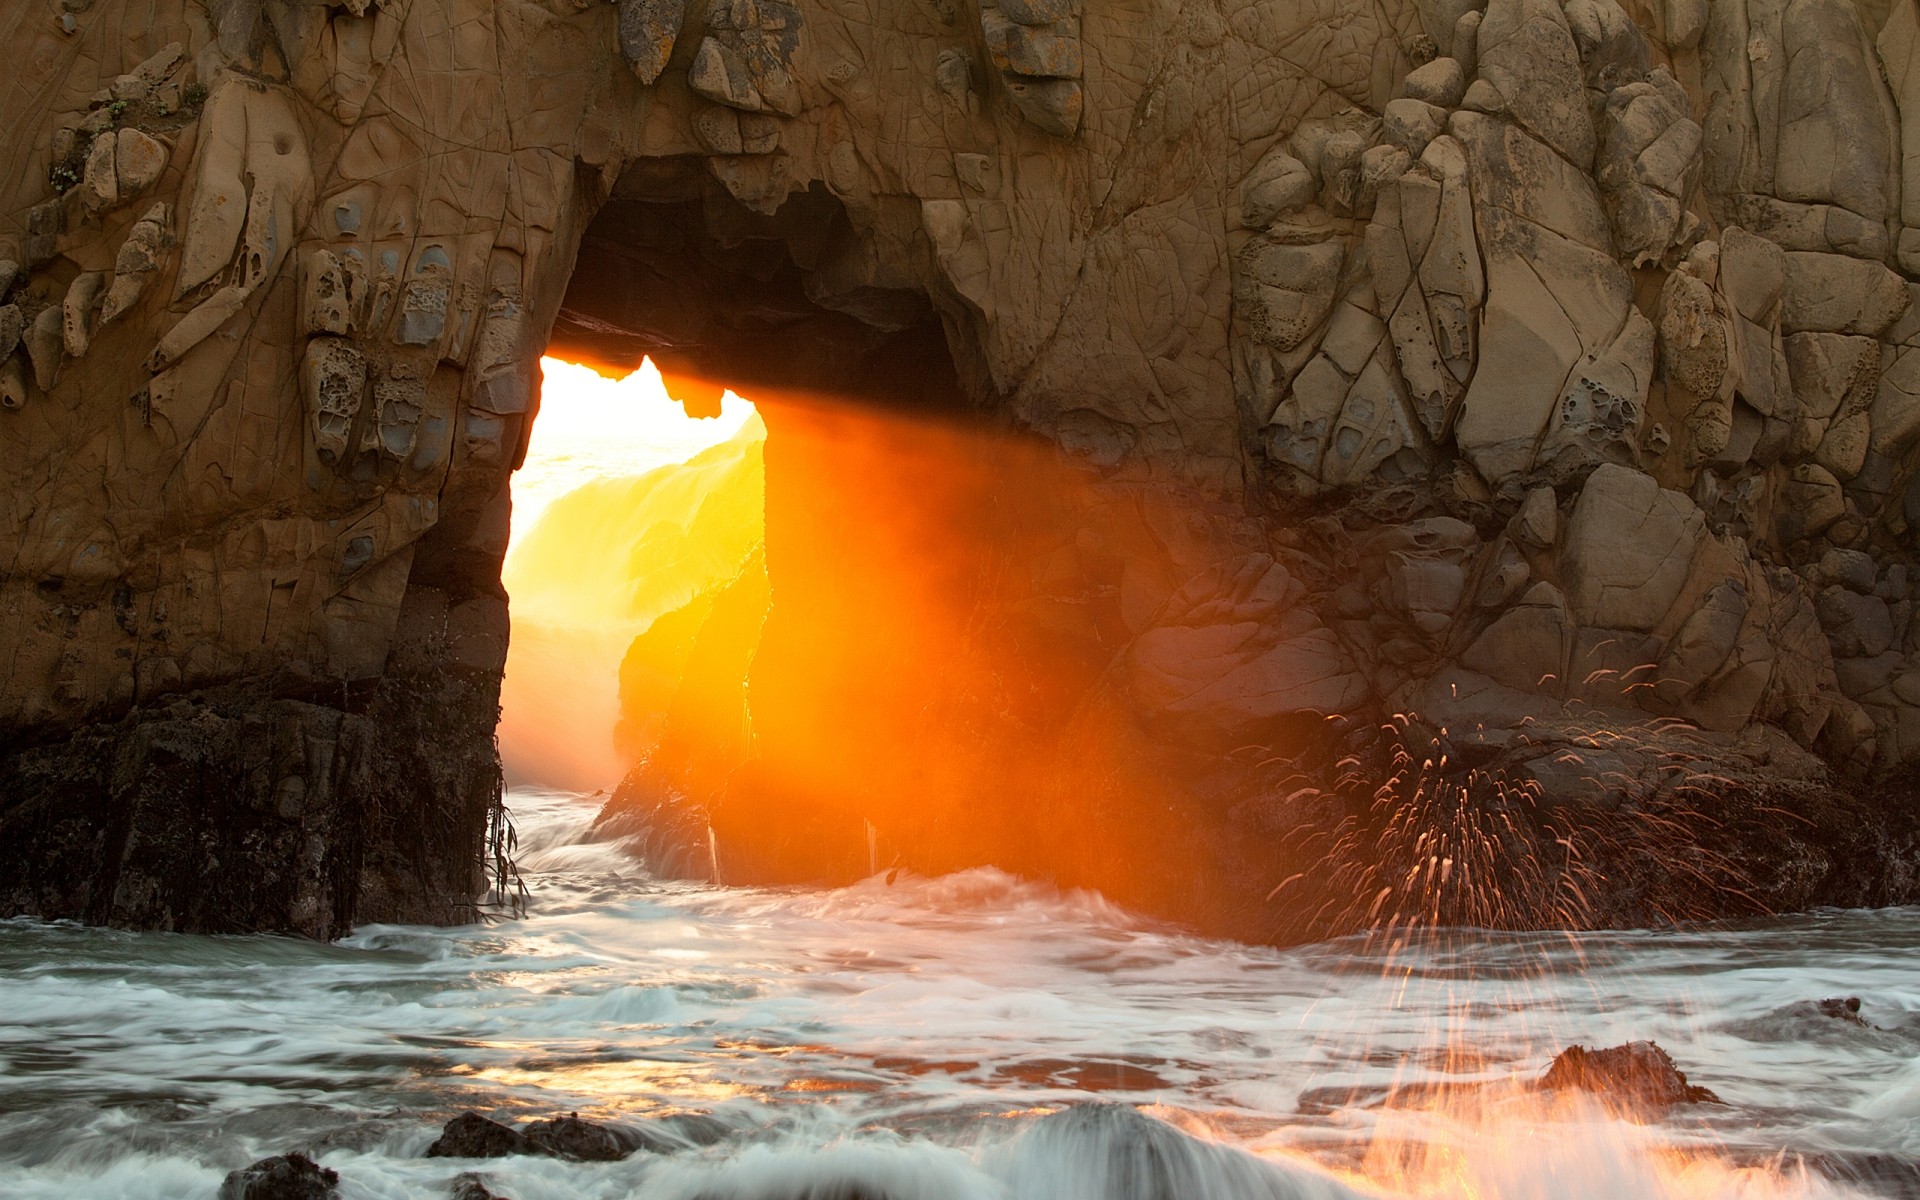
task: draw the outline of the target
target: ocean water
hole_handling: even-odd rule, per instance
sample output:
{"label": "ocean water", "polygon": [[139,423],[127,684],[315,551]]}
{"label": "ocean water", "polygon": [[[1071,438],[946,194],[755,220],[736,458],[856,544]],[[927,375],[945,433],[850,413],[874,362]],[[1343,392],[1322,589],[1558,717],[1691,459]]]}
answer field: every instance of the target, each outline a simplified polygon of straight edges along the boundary
{"label": "ocean water", "polygon": [[[27,920],[0,922],[0,1198],[213,1197],[225,1173],[264,1156],[305,1149],[339,1173],[346,1198],[446,1197],[453,1177],[472,1170],[513,1200],[640,1196],[672,1200],[1236,1200],[1240,1197],[1630,1198],[1915,1195],[1920,1185],[1920,910],[1821,913],[1741,926],[1571,936],[1450,933],[1408,942],[1358,938],[1286,950],[1207,940],[1137,918],[1091,894],[1062,892],[984,869],[936,879],[885,875],[836,891],[745,889],[654,879],[623,844],[592,839],[593,800],[523,791],[513,796],[532,901],[526,917],[461,928],[366,927],[342,943],[138,934]],[[1525,1090],[1560,1048],[1652,1038],[1724,1102],[1648,1117]],[[571,1113],[650,1128],[664,1148],[607,1165],[522,1157],[477,1163],[422,1156],[447,1118],[469,1108],[509,1121]],[[1818,1014],[1812,1000],[1859,995],[1867,1028]],[[1422,1103],[1380,1103],[1385,1090],[1453,1084]]]}

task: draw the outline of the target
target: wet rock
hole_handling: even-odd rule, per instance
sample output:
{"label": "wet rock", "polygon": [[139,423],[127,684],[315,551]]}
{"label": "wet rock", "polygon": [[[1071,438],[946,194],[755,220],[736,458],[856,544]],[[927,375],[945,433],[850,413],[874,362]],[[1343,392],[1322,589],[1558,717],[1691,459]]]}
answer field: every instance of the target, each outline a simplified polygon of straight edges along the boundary
{"label": "wet rock", "polygon": [[469,1111],[456,1117],[446,1124],[440,1137],[426,1151],[426,1157],[479,1158],[507,1157],[513,1155],[549,1155],[551,1151],[525,1134]]}
{"label": "wet rock", "polygon": [[1862,1003],[1858,997],[1832,997],[1822,999],[1816,1002],[1816,1009],[1821,1015],[1837,1020],[1863,1026],[1868,1024],[1860,1015]]}
{"label": "wet rock", "polygon": [[468,1172],[455,1177],[449,1185],[449,1200],[510,1200],[492,1191],[488,1177],[478,1173]]}
{"label": "wet rock", "polygon": [[532,1141],[558,1156],[581,1161],[605,1162],[622,1160],[643,1147],[644,1140],[630,1130],[586,1121],[571,1114],[565,1117],[536,1122],[526,1127],[526,1134]]}
{"label": "wet rock", "polygon": [[517,1129],[468,1111],[448,1122],[440,1138],[427,1149],[427,1157],[492,1158],[519,1155],[552,1156],[576,1161],[607,1162],[623,1160],[640,1150],[669,1150],[704,1143],[694,1132],[645,1132],[638,1129],[583,1120],[575,1114],[539,1121]]}
{"label": "wet rock", "polygon": [[1558,1055],[1537,1083],[1539,1089],[1553,1091],[1582,1091],[1599,1095],[1622,1107],[1634,1110],[1662,1110],[1679,1104],[1722,1103],[1709,1088],[1689,1084],[1684,1073],[1678,1070],[1670,1056],[1652,1041],[1638,1041],[1595,1051],[1576,1044]]}
{"label": "wet rock", "polygon": [[337,1172],[319,1166],[304,1154],[296,1152],[259,1161],[246,1168],[229,1173],[220,1187],[219,1200],[330,1200],[339,1194],[339,1177]]}

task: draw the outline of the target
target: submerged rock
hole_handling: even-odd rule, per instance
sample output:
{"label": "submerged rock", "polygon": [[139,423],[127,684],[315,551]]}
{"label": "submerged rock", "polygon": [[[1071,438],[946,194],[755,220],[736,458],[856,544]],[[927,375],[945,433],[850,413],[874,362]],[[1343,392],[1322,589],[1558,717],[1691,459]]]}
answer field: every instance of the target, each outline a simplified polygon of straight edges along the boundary
{"label": "submerged rock", "polygon": [[1721,1026],[1725,1031],[1746,1040],[1759,1043],[1804,1042],[1839,1047],[1867,1045],[1881,1046],[1891,1053],[1911,1053],[1919,1031],[1898,1011],[1882,1014],[1885,1026],[1868,1021],[1863,1014],[1864,1006],[1860,998],[1848,996],[1794,1001],[1759,1015],[1732,1020]]}
{"label": "submerged rock", "polygon": [[246,1168],[228,1173],[218,1193],[219,1200],[331,1200],[339,1194],[339,1177],[336,1171],[319,1166],[302,1152],[259,1160]]}
{"label": "submerged rock", "polygon": [[1679,1104],[1722,1103],[1716,1094],[1704,1087],[1689,1084],[1684,1073],[1678,1070],[1670,1056],[1652,1041],[1639,1041],[1594,1051],[1575,1044],[1556,1057],[1536,1085],[1543,1091],[1577,1090],[1597,1094],[1625,1108],[1637,1110],[1662,1110]]}
{"label": "submerged rock", "polygon": [[[1164,1200],[1221,1196],[1280,1196],[1305,1194],[1285,1168],[1230,1145],[1202,1140],[1126,1105],[1098,1102],[1075,1105],[1034,1121],[997,1154],[1004,1157],[998,1169],[1016,1195],[1056,1195],[1065,1190],[1078,1195]],[[1319,1194],[1332,1196],[1352,1194],[1329,1187]],[[1074,1186],[1062,1189],[1068,1178]]]}
{"label": "submerged rock", "polygon": [[1827,1178],[1870,1194],[1903,1197],[1920,1196],[1920,1159],[1890,1154],[1841,1151],[1807,1156],[1805,1165]]}
{"label": "submerged rock", "polygon": [[455,1177],[449,1185],[449,1200],[510,1200],[492,1191],[489,1178],[478,1173],[468,1172]]}

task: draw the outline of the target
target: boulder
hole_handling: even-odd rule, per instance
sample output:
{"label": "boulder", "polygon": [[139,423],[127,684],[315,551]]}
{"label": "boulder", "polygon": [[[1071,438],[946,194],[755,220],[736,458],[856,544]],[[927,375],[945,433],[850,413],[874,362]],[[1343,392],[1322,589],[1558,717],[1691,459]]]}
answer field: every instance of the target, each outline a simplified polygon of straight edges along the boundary
{"label": "boulder", "polygon": [[1283,352],[1295,349],[1321,325],[1332,306],[1345,258],[1345,250],[1337,241],[1299,246],[1256,239],[1243,248],[1236,261],[1237,301],[1255,339]]}
{"label": "boulder", "polygon": [[1784,342],[1794,396],[1803,415],[1822,420],[1861,414],[1872,404],[1881,377],[1882,357],[1881,343],[1875,338],[1834,333],[1801,333],[1788,336]]}
{"label": "boulder", "polygon": [[1596,139],[1588,108],[1580,54],[1563,10],[1552,0],[1490,0],[1477,36],[1478,84],[1486,84],[1498,97],[1499,107],[1525,130],[1582,171],[1592,165]]}
{"label": "boulder", "polygon": [[1687,496],[1661,488],[1651,477],[1610,463],[1594,470],[1574,507],[1565,536],[1562,563],[1571,608],[1580,622],[1612,629],[1652,630],[1665,620],[1688,577],[1694,554],[1706,529],[1703,514]]}
{"label": "boulder", "polygon": [[545,1156],[557,1153],[520,1131],[486,1118],[474,1112],[466,1112],[448,1121],[439,1138],[428,1147],[426,1156],[470,1159],[528,1155]]}
{"label": "boulder", "polygon": [[661,1135],[650,1136],[634,1129],[584,1120],[575,1114],[536,1121],[516,1129],[468,1111],[448,1121],[440,1136],[426,1151],[427,1157],[492,1158],[519,1155],[548,1156],[587,1162],[607,1162],[623,1160],[641,1149],[676,1145],[682,1139]]}
{"label": "boulder", "polygon": [[617,1127],[586,1121],[571,1115],[534,1122],[525,1127],[526,1137],[555,1155],[577,1161],[607,1162],[625,1159],[649,1144],[636,1134]]}
{"label": "boulder", "polygon": [[1559,538],[1559,517],[1556,494],[1551,487],[1540,486],[1529,489],[1523,502],[1509,524],[1508,531],[1519,544],[1535,552],[1550,548]]}
{"label": "boulder", "polygon": [[1863,594],[1837,584],[1824,589],[1816,605],[1835,657],[1849,658],[1874,657],[1884,653],[1893,646],[1896,634],[1886,601],[1870,594]]}
{"label": "boulder", "polygon": [[676,38],[685,19],[686,0],[619,0],[618,34],[621,53],[642,84],[655,83],[670,61]]}
{"label": "boulder", "polygon": [[1815,463],[1805,463],[1793,468],[1786,482],[1779,490],[1776,502],[1776,527],[1781,540],[1788,544],[1823,533],[1846,513],[1846,501],[1842,487],[1831,471]]}
{"label": "boulder", "polygon": [[1783,75],[1777,101],[1778,155],[1773,191],[1782,200],[1835,205],[1874,225],[1884,223],[1889,214],[1889,180],[1898,154],[1881,97],[1881,69],[1854,5],[1844,0],[1800,0],[1779,9]]}
{"label": "boulder", "polygon": [[1795,252],[1788,254],[1782,297],[1781,328],[1784,333],[1823,332],[1878,337],[1905,313],[1910,304],[1906,281],[1882,264],[1841,255]]}
{"label": "boulder", "polygon": [[1580,394],[1589,392],[1626,425],[1639,423],[1634,394],[1642,390],[1652,344],[1628,326],[1633,288],[1613,253],[1610,226],[1596,183],[1561,156],[1505,121],[1465,112],[1455,114],[1448,128],[1467,150],[1486,286],[1477,366],[1462,402],[1454,439],[1481,476],[1498,485],[1533,470],[1543,436],[1565,399],[1573,400],[1576,413],[1588,412]]}
{"label": "boulder", "polygon": [[1861,1016],[1862,1003],[1859,997],[1835,997],[1822,999],[1816,1002],[1816,1009],[1820,1015],[1849,1024],[1866,1026],[1867,1022]]}
{"label": "boulder", "polygon": [[1430,142],[1445,129],[1446,115],[1444,110],[1431,103],[1415,98],[1403,98],[1389,102],[1383,114],[1382,136],[1389,143],[1406,151],[1410,158],[1417,158],[1423,153]]}
{"label": "boulder", "polygon": [[1735,226],[1723,230],[1719,239],[1718,270],[1719,288],[1739,315],[1764,328],[1773,322],[1785,287],[1788,264],[1787,254],[1776,244]]}
{"label": "boulder", "polygon": [[146,192],[158,182],[168,162],[168,150],[162,142],[137,129],[123,128],[116,133],[113,141],[115,170],[119,199],[125,201]]}
{"label": "boulder", "polygon": [[339,1195],[339,1174],[331,1169],[320,1167],[303,1153],[294,1153],[260,1160],[248,1167],[229,1173],[223,1181],[219,1193],[219,1200],[332,1200]]}
{"label": "boulder", "polygon": [[1542,581],[1534,583],[1515,605],[1498,617],[1459,657],[1462,665],[1510,688],[1554,694],[1565,690],[1568,658],[1572,651],[1575,626],[1562,592],[1550,582]]}
{"label": "boulder", "polygon": [[1593,1051],[1577,1044],[1558,1055],[1535,1085],[1543,1091],[1579,1091],[1596,1095],[1612,1106],[1627,1112],[1657,1115],[1675,1106],[1722,1102],[1710,1089],[1689,1083],[1685,1074],[1678,1070],[1670,1056],[1652,1041],[1639,1041]]}
{"label": "boulder", "polygon": [[1603,192],[1617,245],[1622,255],[1639,267],[1659,261],[1690,229],[1686,206],[1702,171],[1703,131],[1691,118],[1687,94],[1663,67],[1644,78],[1611,90],[1603,110],[1595,176]]}
{"label": "boulder", "polygon": [[1461,63],[1456,58],[1443,56],[1435,59],[1409,73],[1402,86],[1406,97],[1444,108],[1458,107],[1466,89],[1466,75]]}
{"label": "boulder", "polygon": [[448,1185],[448,1200],[509,1200],[509,1198],[499,1195],[492,1190],[491,1181],[482,1174],[468,1172],[455,1177]]}
{"label": "boulder", "polygon": [[1309,168],[1298,159],[1282,150],[1276,149],[1265,156],[1241,184],[1241,213],[1244,224],[1253,229],[1267,229],[1280,216],[1297,211],[1312,202],[1318,187]]}
{"label": "boulder", "polygon": [[1376,297],[1387,316],[1394,357],[1419,424],[1430,438],[1444,438],[1450,433],[1477,360],[1481,306],[1487,292],[1475,225],[1467,156],[1457,139],[1444,135],[1429,141],[1417,164],[1380,195],[1366,241]]}

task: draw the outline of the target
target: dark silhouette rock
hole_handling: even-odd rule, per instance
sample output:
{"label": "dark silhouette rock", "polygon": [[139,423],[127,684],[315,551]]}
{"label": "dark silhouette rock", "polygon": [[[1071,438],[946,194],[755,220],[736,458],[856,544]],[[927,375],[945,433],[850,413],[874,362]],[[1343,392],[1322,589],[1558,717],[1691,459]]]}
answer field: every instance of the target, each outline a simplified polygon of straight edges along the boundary
{"label": "dark silhouette rock", "polygon": [[632,1130],[581,1120],[575,1113],[564,1117],[535,1122],[526,1128],[526,1136],[552,1153],[572,1160],[602,1162],[623,1160],[650,1143]]}
{"label": "dark silhouette rock", "polygon": [[548,1155],[552,1152],[523,1133],[469,1111],[456,1117],[446,1124],[440,1137],[426,1150],[427,1157],[491,1158],[515,1155]]}
{"label": "dark silhouette rock", "polygon": [[[639,1150],[668,1151],[708,1142],[718,1137],[701,1140],[702,1128],[659,1132],[584,1120],[573,1114],[535,1122],[518,1129],[468,1111],[452,1119],[427,1151],[427,1157],[492,1158],[519,1155],[553,1156],[575,1161],[606,1162],[623,1160]],[[477,1195],[456,1200],[483,1200]]]}
{"label": "dark silhouette rock", "polygon": [[296,1153],[259,1160],[246,1168],[228,1173],[219,1191],[219,1200],[331,1200],[338,1195],[339,1176],[335,1171],[321,1167],[303,1153]]}
{"label": "dark silhouette rock", "polygon": [[1716,1094],[1704,1087],[1690,1084],[1665,1051],[1651,1041],[1640,1041],[1594,1051],[1575,1044],[1556,1057],[1536,1085],[1541,1089],[1553,1091],[1574,1090],[1596,1094],[1624,1108],[1640,1111],[1663,1110],[1679,1104],[1721,1103]]}
{"label": "dark silhouette rock", "polygon": [[1819,1000],[1816,1005],[1817,1010],[1822,1016],[1866,1027],[1867,1023],[1860,1015],[1862,1003],[1858,997],[1835,998],[1831,997]]}

